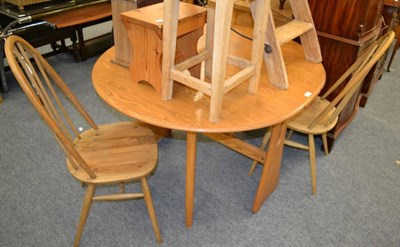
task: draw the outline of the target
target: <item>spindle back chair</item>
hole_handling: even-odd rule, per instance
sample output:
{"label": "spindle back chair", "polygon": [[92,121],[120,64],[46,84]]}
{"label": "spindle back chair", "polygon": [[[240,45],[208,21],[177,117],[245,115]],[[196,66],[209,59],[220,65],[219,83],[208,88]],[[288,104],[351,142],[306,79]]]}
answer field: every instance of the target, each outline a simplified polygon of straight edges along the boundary
{"label": "spindle back chair", "polygon": [[[97,126],[88,113],[62,79],[47,61],[25,40],[17,36],[11,36],[6,39],[5,50],[7,60],[12,71],[20,86],[51,131],[67,157],[66,161],[69,172],[78,180],[87,187],[74,245],[78,247],[92,201],[112,201],[144,198],[158,243],[162,241],[146,177],[153,173],[157,165],[158,153],[156,140],[151,130],[136,125],[132,122],[121,122]],[[95,195],[95,186],[104,184],[119,185],[119,193],[108,195]],[[125,182],[140,181],[143,193],[125,193]],[[89,128],[82,132],[80,127],[85,121]]]}
{"label": "spindle back chair", "polygon": [[[321,135],[322,137],[325,154],[328,155],[327,133],[336,125],[339,115],[346,105],[359,90],[364,79],[371,69],[384,54],[390,46],[394,38],[394,32],[389,32],[376,41],[368,48],[364,52],[328,90],[320,97],[319,97],[301,112],[296,116],[288,121],[288,125],[289,133],[283,144],[309,151],[310,166],[312,185],[312,194],[316,194],[316,165],[314,135]],[[302,133],[308,135],[308,146],[290,140],[293,131]],[[265,149],[267,143],[270,135],[269,130],[265,134],[260,148]],[[330,101],[327,99],[331,93],[338,89],[342,90]],[[248,174],[251,176],[258,162],[254,161]]]}

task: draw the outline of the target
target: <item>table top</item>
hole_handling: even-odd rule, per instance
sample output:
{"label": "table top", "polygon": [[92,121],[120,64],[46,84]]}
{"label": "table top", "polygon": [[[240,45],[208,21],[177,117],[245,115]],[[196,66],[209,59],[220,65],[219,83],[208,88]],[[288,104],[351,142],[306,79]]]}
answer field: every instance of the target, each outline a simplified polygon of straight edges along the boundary
{"label": "table top", "polygon": [[100,3],[65,11],[42,17],[42,20],[49,21],[47,22],[54,24],[58,28],[70,27],[76,25],[78,25],[89,22],[112,16],[111,7],[111,2],[104,2]]}
{"label": "table top", "polygon": [[[298,43],[290,42],[281,47],[287,69],[289,81],[289,89],[283,90],[275,87],[270,84],[264,65],[262,72],[260,85],[257,94],[251,95],[246,92],[248,83],[244,83],[224,95],[222,109],[219,123],[213,123],[209,121],[209,97],[178,83],[174,83],[173,99],[164,102],[160,95],[148,84],[144,82],[139,83],[130,81],[130,70],[111,62],[114,57],[114,47],[105,52],[97,61],[94,66],[92,76],[93,85],[97,93],[107,104],[126,115],[146,123],[166,128],[186,131],[216,133],[247,131],[273,125],[284,121],[297,114],[317,96],[325,83],[326,75],[322,64],[305,61],[302,47]],[[232,32],[230,46],[230,54],[247,58],[250,58],[251,46],[250,41]],[[228,74],[234,73],[238,69],[228,66]]]}

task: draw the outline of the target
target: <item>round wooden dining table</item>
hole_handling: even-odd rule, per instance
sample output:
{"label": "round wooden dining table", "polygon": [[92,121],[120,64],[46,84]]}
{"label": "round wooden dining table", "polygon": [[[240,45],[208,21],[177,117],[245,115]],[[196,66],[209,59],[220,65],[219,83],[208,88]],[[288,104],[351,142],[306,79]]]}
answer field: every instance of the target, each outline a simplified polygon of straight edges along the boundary
{"label": "round wooden dining table", "polygon": [[[252,95],[247,92],[247,83],[243,83],[231,91],[224,95],[222,109],[218,123],[213,123],[208,120],[209,114],[209,97],[174,82],[173,96],[171,100],[167,101],[162,100],[160,95],[148,83],[131,81],[129,69],[113,63],[115,52],[114,48],[111,48],[99,57],[93,68],[92,79],[94,87],[99,96],[109,105],[125,115],[148,124],[169,129],[185,131],[187,135],[186,158],[186,226],[191,227],[193,220],[194,197],[195,185],[196,151],[197,134],[202,133],[229,147],[264,164],[252,209],[254,213],[258,212],[266,199],[275,189],[278,183],[283,147],[283,142],[286,131],[286,121],[297,114],[316,98],[323,86],[326,78],[323,66],[319,63],[313,63],[305,60],[302,47],[293,41],[281,46],[289,81],[289,88],[284,90],[275,87],[270,83],[265,68],[263,68],[257,94]],[[239,140],[229,133],[258,129],[271,126],[272,130],[267,152]],[[232,32],[230,46],[230,54],[246,58],[250,58],[251,46],[250,41]],[[228,73],[234,74],[235,68],[228,67]]]}

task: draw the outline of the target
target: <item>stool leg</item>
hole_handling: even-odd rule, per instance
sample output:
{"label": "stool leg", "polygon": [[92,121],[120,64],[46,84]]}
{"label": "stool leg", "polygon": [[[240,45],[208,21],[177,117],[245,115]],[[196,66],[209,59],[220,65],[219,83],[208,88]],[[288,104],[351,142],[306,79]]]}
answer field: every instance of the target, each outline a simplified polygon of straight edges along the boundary
{"label": "stool leg", "polygon": [[173,85],[173,81],[170,77],[170,72],[174,65],[175,59],[176,46],[177,34],[178,16],[179,12],[179,0],[164,0],[163,35],[163,47],[162,70],[162,100],[170,100],[172,97]]}
{"label": "stool leg", "polygon": [[262,1],[254,1],[255,7],[255,15],[253,35],[252,54],[251,63],[256,66],[255,71],[255,75],[250,79],[249,88],[249,93],[254,94],[256,93],[258,88],[263,56],[264,52],[264,47],[267,30],[268,16],[270,13],[270,0],[264,0]]}
{"label": "stool leg", "polygon": [[231,22],[233,10],[233,6],[234,2],[233,0],[227,1],[216,1],[216,11],[214,15],[218,17],[218,21],[215,22],[214,29],[215,27],[214,36],[213,64],[212,67],[212,87],[210,107],[210,113],[209,120],[212,122],[218,122],[218,117],[222,107],[222,103],[224,84],[226,73],[227,62],[229,45]]}
{"label": "stool leg", "polygon": [[[211,4],[207,7],[207,11],[206,38],[206,48],[204,48],[208,51],[212,51],[213,49],[214,33],[215,13],[215,5]],[[210,58],[205,61],[205,66],[204,70],[205,77],[210,78],[211,78],[212,74],[212,58]]]}

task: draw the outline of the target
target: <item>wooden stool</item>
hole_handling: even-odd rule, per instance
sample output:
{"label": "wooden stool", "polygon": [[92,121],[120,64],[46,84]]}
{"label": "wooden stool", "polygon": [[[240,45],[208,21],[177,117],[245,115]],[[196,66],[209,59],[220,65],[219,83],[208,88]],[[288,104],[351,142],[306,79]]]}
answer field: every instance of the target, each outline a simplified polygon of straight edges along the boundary
{"label": "wooden stool", "polygon": [[[134,50],[130,64],[131,78],[133,82],[148,81],[161,95],[161,83],[162,79],[161,72],[161,62],[163,55],[163,32],[163,2],[146,7],[126,12],[121,14],[122,19],[127,29],[130,42]],[[206,9],[202,7],[185,3],[181,3],[181,8],[179,12],[176,16],[178,19],[177,32],[170,34],[176,40],[176,55],[174,50],[174,62],[178,63],[190,57],[197,55],[197,44],[198,40],[203,34],[203,30],[206,20]],[[187,67],[192,75],[199,77],[200,73],[200,65],[196,65]]]}
{"label": "wooden stool", "polygon": [[[234,0],[225,0],[214,3],[210,0],[207,10],[207,23],[206,46],[205,50],[198,55],[191,58],[175,66],[174,67],[175,55],[175,51],[177,42],[175,37],[178,29],[178,18],[179,8],[183,6],[178,0],[169,0],[164,2],[164,15],[163,52],[164,54],[162,62],[162,98],[165,100],[171,100],[173,91],[173,80],[199,91],[211,97],[209,121],[214,122],[218,122],[220,112],[222,108],[222,103],[223,95],[250,78],[250,80],[248,92],[252,94],[256,93],[260,74],[262,57],[268,17],[270,6],[270,0],[259,0],[255,1],[257,13],[254,23],[253,41],[251,61],[236,57],[228,56],[231,22],[234,4]],[[211,83],[196,78],[185,73],[185,70],[204,61],[205,61],[205,77],[211,78]],[[229,78],[225,80],[227,64],[228,63],[241,68],[241,70]]]}

